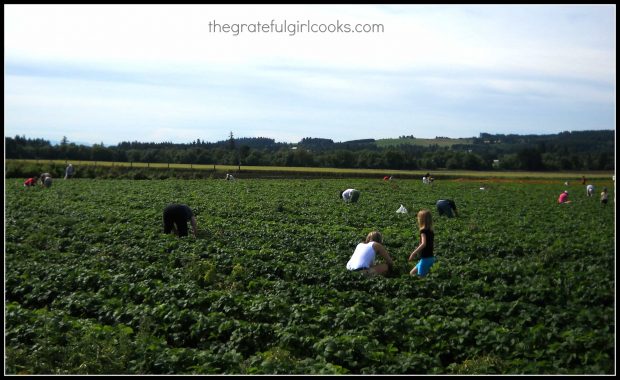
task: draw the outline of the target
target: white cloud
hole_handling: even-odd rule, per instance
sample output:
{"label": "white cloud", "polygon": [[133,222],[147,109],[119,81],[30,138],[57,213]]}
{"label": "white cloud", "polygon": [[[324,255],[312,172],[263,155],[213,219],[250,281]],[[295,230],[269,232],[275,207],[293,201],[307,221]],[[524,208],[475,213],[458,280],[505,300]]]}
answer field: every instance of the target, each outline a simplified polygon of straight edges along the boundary
{"label": "white cloud", "polygon": [[[540,8],[490,7],[428,7],[411,5],[392,8],[368,5],[354,6],[308,5],[303,6],[201,5],[5,5],[5,50],[8,57],[26,57],[53,60],[124,63],[148,66],[165,63],[236,65],[241,68],[266,63],[287,63],[329,67],[349,67],[397,70],[407,68],[444,67],[492,68],[503,67],[563,76],[610,81],[615,73],[613,46],[616,40],[610,37],[604,48],[585,46],[584,34],[591,33],[589,24],[575,24],[574,31],[566,27],[568,21],[562,17],[553,18],[553,11],[565,14],[563,7]],[[309,21],[316,23],[383,24],[384,33],[360,34],[298,33],[294,38],[285,33],[244,33],[236,37],[231,34],[209,32],[209,23],[215,21],[219,24],[268,23],[272,21],[293,23]],[[566,34],[558,36],[547,29],[559,28]],[[545,28],[544,19],[553,24]]]}
{"label": "white cloud", "polygon": [[[5,128],[13,133],[40,125],[56,125],[86,134],[85,125],[91,126],[93,136],[115,131],[107,140],[114,143],[122,132],[139,136],[178,136],[180,140],[198,133],[221,135],[222,131],[238,130],[240,135],[272,132],[264,137],[290,136],[315,136],[348,139],[352,127],[365,136],[373,134],[378,124],[384,133],[407,134],[407,128],[423,124],[441,136],[440,128],[453,129],[462,122],[464,109],[481,116],[471,123],[493,125],[498,116],[488,113],[489,102],[536,100],[558,108],[594,104],[609,108],[615,103],[615,8],[555,6],[540,7],[532,6],[304,5],[27,5],[5,4]],[[228,34],[208,32],[209,24],[289,22],[383,24],[384,33],[365,34],[285,33]],[[465,135],[476,135],[479,131],[468,129]],[[149,133],[133,132],[139,128]]]}

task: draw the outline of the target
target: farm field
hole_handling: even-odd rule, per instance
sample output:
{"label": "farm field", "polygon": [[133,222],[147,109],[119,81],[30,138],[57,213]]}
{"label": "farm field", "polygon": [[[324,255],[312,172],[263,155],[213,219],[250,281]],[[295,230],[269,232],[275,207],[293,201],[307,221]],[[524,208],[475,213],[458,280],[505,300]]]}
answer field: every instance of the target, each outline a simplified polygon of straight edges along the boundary
{"label": "farm field", "polygon": [[[556,180],[537,183],[502,181],[436,181],[431,187],[418,180],[339,179],[319,180],[97,180],[90,179],[56,180],[50,189],[24,189],[22,179],[5,181],[5,374],[613,374],[615,370],[615,185],[609,180],[595,180],[596,196],[588,199],[583,185]],[[344,268],[356,245],[374,228],[383,233],[385,246],[395,261],[396,271],[387,277],[368,278]],[[427,277],[409,277],[408,254],[419,244],[415,213],[424,207],[433,211],[437,262]],[[172,202],[188,204],[197,214],[199,236],[181,238],[162,234],[162,210]],[[454,198],[461,216],[451,219],[438,217],[434,204],[440,198]],[[359,203],[345,205],[337,195],[348,186],[361,190]],[[610,204],[603,208],[597,198],[603,185],[609,189]],[[555,199],[567,187],[573,203],[558,205]],[[395,213],[401,204],[410,211],[406,214]]]}
{"label": "farm field", "polygon": [[376,140],[376,144],[381,147],[398,145],[402,144],[407,145],[415,145],[428,146],[435,145],[443,147],[450,147],[457,144],[473,144],[473,138],[437,138],[433,139],[413,138],[407,138],[405,139],[380,139]]}
{"label": "farm field", "polygon": [[[26,169],[27,173],[20,173],[18,177],[36,174],[47,171],[54,177],[63,178],[67,162],[73,163],[77,170],[76,177],[81,178],[87,178],[82,173],[84,169],[96,167],[105,168],[133,168],[172,169],[170,170],[188,169],[195,170],[197,174],[202,171],[218,173],[222,179],[227,171],[236,175],[252,177],[260,173],[268,174],[285,173],[289,176],[295,173],[301,174],[340,175],[350,177],[370,176],[379,178],[385,175],[393,175],[397,178],[420,179],[430,170],[359,169],[316,167],[263,166],[198,164],[126,162],[59,160],[13,159],[8,159],[6,169],[10,174],[15,169],[11,166],[31,165]],[[573,172],[539,172],[517,171],[489,171],[455,170],[440,169],[430,171],[434,177],[442,179],[468,178],[473,179],[495,179],[502,178],[509,179],[567,181],[575,184],[580,183],[583,174],[590,180],[599,181],[610,180],[615,172],[607,171]]]}

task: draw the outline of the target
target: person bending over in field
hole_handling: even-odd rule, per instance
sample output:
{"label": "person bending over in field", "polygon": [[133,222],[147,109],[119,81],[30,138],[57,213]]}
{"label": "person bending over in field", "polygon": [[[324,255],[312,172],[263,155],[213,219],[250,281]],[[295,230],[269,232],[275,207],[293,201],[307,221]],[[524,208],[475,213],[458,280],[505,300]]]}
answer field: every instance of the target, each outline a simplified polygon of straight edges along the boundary
{"label": "person bending over in field", "polygon": [[355,189],[347,189],[341,192],[340,193],[340,198],[342,198],[345,202],[349,202],[354,203],[358,201],[360,195],[360,191]]}
{"label": "person bending over in field", "polygon": [[41,185],[47,188],[51,187],[52,183],[52,178],[50,174],[48,173],[42,173],[40,177],[40,181]]}
{"label": "person bending over in field", "polygon": [[191,222],[193,236],[196,237],[197,229],[195,216],[192,211],[187,205],[181,204],[169,204],[164,210],[163,215],[164,233],[167,234],[173,232],[180,237],[188,235],[188,226],[187,221]]}
{"label": "person bending over in field", "polygon": [[429,273],[430,269],[436,260],[434,253],[434,233],[432,225],[432,216],[430,210],[420,210],[417,215],[420,237],[420,243],[416,249],[411,253],[408,259],[409,262],[413,261],[419,255],[420,260],[414,268],[410,271],[410,275],[415,276],[415,275],[424,276]]}
{"label": "person bending over in field", "polygon": [[568,191],[566,190],[562,193],[561,193],[558,199],[558,204],[566,203],[570,203],[571,202],[568,198]]}
{"label": "person bending over in field", "polygon": [[605,206],[608,202],[608,192],[606,187],[604,187],[600,195],[600,202],[602,206]]}
{"label": "person bending over in field", "polygon": [[[351,271],[359,271],[367,275],[386,275],[390,269],[392,269],[394,264],[392,259],[386,249],[382,244],[383,240],[381,232],[376,231],[372,231],[367,236],[364,242],[358,244],[353,254],[347,263],[346,268]],[[375,259],[377,253],[385,259],[385,263],[375,264]]]}
{"label": "person bending over in field", "polygon": [[588,197],[592,197],[594,194],[594,186],[592,184],[588,184],[586,187],[586,194]]}
{"label": "person bending over in field", "polygon": [[25,186],[23,187],[34,187],[37,183],[37,176],[33,176],[33,177],[26,179],[23,185]]}
{"label": "person bending over in field", "polygon": [[440,216],[444,215],[450,218],[457,216],[458,216],[457,208],[455,203],[453,200],[449,199],[441,199],[443,200],[438,200],[436,203],[437,210]]}

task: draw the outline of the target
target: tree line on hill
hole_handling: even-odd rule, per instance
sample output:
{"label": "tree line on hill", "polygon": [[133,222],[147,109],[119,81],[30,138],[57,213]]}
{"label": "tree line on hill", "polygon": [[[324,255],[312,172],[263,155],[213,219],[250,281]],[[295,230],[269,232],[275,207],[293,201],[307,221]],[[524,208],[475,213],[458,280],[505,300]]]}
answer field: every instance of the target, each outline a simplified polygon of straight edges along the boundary
{"label": "tree line on hill", "polygon": [[374,139],[369,139],[340,142],[322,138],[304,138],[296,144],[278,142],[270,138],[235,138],[231,132],[228,139],[214,143],[198,140],[184,144],[165,142],[122,142],[114,146],[95,144],[91,146],[69,142],[65,136],[58,145],[39,138],[30,139],[23,136],[5,137],[5,155],[7,159],[89,160],[94,161],[205,164],[257,166],[281,166],[392,169],[411,170],[459,169],[468,170],[517,170],[540,171],[575,170],[615,170],[615,130],[577,131],[546,135],[510,135],[482,133],[469,144],[456,144],[449,146],[411,144],[412,136],[401,136],[398,140],[403,142],[381,148]]}

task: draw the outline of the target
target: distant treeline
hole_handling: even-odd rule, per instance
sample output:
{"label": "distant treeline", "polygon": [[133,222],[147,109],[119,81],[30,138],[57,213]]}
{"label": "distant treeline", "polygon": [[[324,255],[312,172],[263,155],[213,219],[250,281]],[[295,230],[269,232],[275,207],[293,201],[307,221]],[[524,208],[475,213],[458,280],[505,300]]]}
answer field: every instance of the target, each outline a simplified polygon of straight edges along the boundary
{"label": "distant treeline", "polygon": [[449,146],[412,144],[412,136],[402,136],[402,143],[386,147],[379,147],[374,139],[369,139],[339,142],[321,138],[304,138],[296,144],[281,143],[269,138],[234,138],[231,132],[229,139],[212,143],[198,140],[185,144],[169,143],[122,142],[115,146],[96,144],[89,146],[69,142],[65,136],[59,145],[43,139],[18,136],[5,138],[6,159],[51,159],[134,162],[202,164],[264,166],[284,166],[415,170],[451,169],[456,170],[517,170],[540,171],[575,170],[614,170],[615,130],[567,132],[548,135],[510,135],[481,133],[471,144],[456,144]]}

